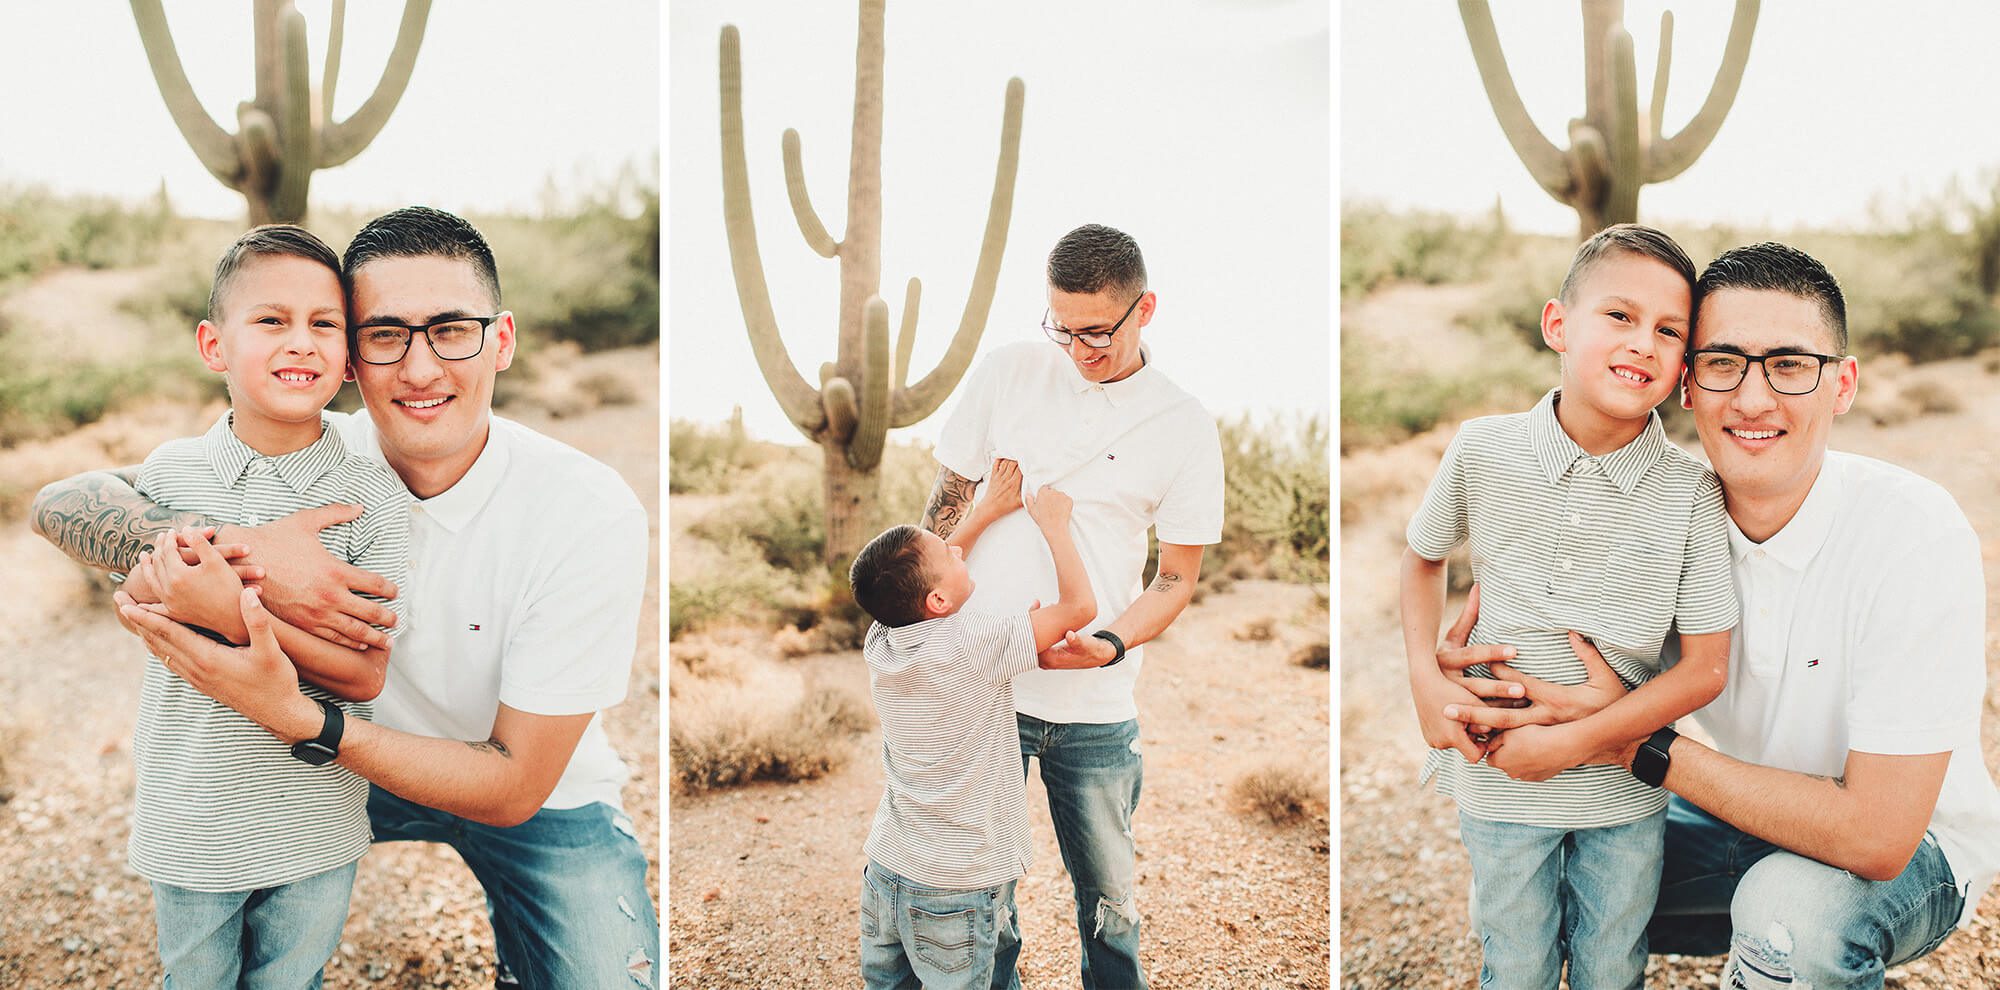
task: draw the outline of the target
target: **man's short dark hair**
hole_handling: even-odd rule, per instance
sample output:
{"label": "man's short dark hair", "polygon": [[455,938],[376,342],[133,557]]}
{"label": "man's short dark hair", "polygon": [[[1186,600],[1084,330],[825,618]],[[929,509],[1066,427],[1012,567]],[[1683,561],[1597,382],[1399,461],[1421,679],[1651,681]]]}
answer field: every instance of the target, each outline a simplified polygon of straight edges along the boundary
{"label": "man's short dark hair", "polygon": [[1066,293],[1092,294],[1110,289],[1124,296],[1144,290],[1148,284],[1142,253],[1133,238],[1121,231],[1100,224],[1087,224],[1071,231],[1059,240],[1048,256],[1047,277],[1050,286]]}
{"label": "man's short dark hair", "polygon": [[1844,356],[1849,344],[1843,294],[1834,276],[1818,261],[1804,252],[1784,244],[1769,241],[1730,249],[1710,262],[1700,275],[1696,291],[1697,305],[1710,294],[1727,289],[1767,290],[1787,293],[1818,305],[1827,326],[1833,333],[1836,351]]}
{"label": "man's short dark hair", "polygon": [[339,259],[328,245],[303,227],[290,224],[268,224],[253,228],[242,235],[224,252],[217,264],[207,304],[207,318],[211,323],[220,320],[225,292],[245,265],[252,258],[272,256],[295,257],[325,265],[337,278],[342,274]]}
{"label": "man's short dark hair", "polygon": [[348,244],[343,260],[344,285],[351,290],[355,273],[369,262],[382,258],[435,256],[470,262],[479,280],[490,291],[494,308],[501,306],[501,291],[495,262],[488,243],[475,227],[456,215],[430,207],[414,206],[396,210],[369,221]]}
{"label": "man's short dark hair", "polygon": [[1591,270],[1601,261],[1617,253],[1629,253],[1658,261],[1672,269],[1684,279],[1693,296],[1697,279],[1695,266],[1681,246],[1665,233],[1648,226],[1632,223],[1620,223],[1602,229],[1578,247],[1557,296],[1566,305],[1574,302],[1574,293]]}
{"label": "man's short dark hair", "polygon": [[931,588],[931,578],[922,559],[921,529],[911,525],[899,525],[884,532],[869,542],[853,560],[850,570],[850,585],[857,604],[875,620],[889,627],[906,626],[925,619],[924,600]]}

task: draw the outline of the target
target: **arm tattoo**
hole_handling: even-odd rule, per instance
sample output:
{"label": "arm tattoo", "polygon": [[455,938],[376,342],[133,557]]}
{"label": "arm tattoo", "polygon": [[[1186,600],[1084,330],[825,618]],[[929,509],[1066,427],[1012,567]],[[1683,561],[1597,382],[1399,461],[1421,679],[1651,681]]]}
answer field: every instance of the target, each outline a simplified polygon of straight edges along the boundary
{"label": "arm tattoo", "polygon": [[31,509],[35,531],[77,561],[111,571],[126,572],[136,565],[137,557],[160,531],[180,526],[215,526],[215,521],[199,514],[167,510],[139,496],[134,489],[137,468],[127,468],[116,471],[92,472],[45,486],[38,494]]}
{"label": "arm tattoo", "polygon": [[1157,577],[1155,582],[1149,590],[1160,593],[1170,593],[1177,590],[1184,577],[1177,573],[1160,573]]}
{"label": "arm tattoo", "polygon": [[922,521],[922,526],[941,538],[948,538],[963,520],[970,505],[977,482],[959,475],[945,467],[940,466],[933,492]]}
{"label": "arm tattoo", "polygon": [[507,759],[511,759],[512,755],[510,750],[505,743],[496,738],[490,738],[484,741],[468,741],[464,744],[473,749],[484,752],[494,752]]}

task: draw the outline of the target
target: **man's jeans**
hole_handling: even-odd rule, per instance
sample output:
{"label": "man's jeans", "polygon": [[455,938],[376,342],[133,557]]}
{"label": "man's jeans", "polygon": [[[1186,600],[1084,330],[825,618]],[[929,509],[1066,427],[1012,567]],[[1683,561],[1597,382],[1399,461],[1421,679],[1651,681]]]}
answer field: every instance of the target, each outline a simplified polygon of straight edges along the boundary
{"label": "man's jeans", "polygon": [[[1061,856],[1073,882],[1081,947],[1082,990],[1142,990],[1147,985],[1138,959],[1140,919],[1134,896],[1136,853],[1130,822],[1140,796],[1143,766],[1137,720],[1106,724],[1045,722],[1027,715],[1018,715],[1024,777],[1031,757],[1038,758]],[[992,986],[1001,990],[1019,990],[1015,968],[1021,946],[1018,919],[1010,912],[1000,934]]]}
{"label": "man's jeans", "polygon": [[1934,838],[1927,833],[1907,867],[1892,881],[1874,882],[1784,850],[1738,830],[1677,796],[1670,800],[1664,869],[1658,906],[1649,929],[1653,951],[1709,955],[1730,952],[1721,985],[1728,990],[1809,987],[1819,990],[1883,987],[1885,969],[1930,953],[1953,931],[1963,900],[1951,870]]}
{"label": "man's jeans", "polygon": [[1461,835],[1473,867],[1475,887],[1472,903],[1473,925],[1481,940],[1483,957],[1479,985],[1484,990],[1548,990],[1557,986],[1564,960],[1568,960],[1570,985],[1581,990],[1641,990],[1646,962],[1646,924],[1657,893],[1665,813],[1659,812],[1628,824],[1601,828],[1560,829],[1491,821],[1460,813]]}
{"label": "man's jeans", "polygon": [[992,979],[998,932],[1011,923],[1015,881],[980,889],[945,889],[921,885],[870,862],[863,874],[860,917],[861,970],[866,990],[985,990]]}
{"label": "man's jeans", "polygon": [[318,990],[324,967],[339,945],[357,866],[351,863],[288,884],[244,892],[204,893],[160,883],[153,884],[164,989]]}
{"label": "man's jeans", "polygon": [[369,812],[376,842],[413,840],[444,843],[455,849],[483,886],[494,931],[502,986],[509,975],[527,990],[569,990],[575,988],[655,987],[660,947],[659,930],[646,879],[647,862],[626,815],[602,802],[564,810],[544,809],[519,826],[496,828],[406,801],[377,786],[370,789]]}

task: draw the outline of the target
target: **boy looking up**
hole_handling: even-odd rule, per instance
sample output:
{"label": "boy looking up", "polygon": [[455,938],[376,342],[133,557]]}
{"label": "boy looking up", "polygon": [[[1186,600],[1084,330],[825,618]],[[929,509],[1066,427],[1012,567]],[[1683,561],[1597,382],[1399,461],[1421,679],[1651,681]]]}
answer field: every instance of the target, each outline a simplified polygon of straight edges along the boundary
{"label": "boy looking up", "polygon": [[[350,650],[273,620],[271,625],[326,719],[320,738],[290,748],[250,720],[198,692],[174,672],[172,657],[148,656],[133,746],[137,790],[128,861],[154,888],[161,960],[168,986],[315,989],[343,928],[356,862],[371,843],[364,780],[330,763],[348,717],[365,717],[384,680],[386,649]],[[219,261],[205,318],[195,332],[204,365],[224,376],[232,406],[205,435],[166,442],[146,459],[135,481],[138,493],[168,510],[199,513],[220,523],[252,526],[329,503],[361,503],[360,518],[323,529],[319,539],[332,554],[400,584],[408,555],[408,491],[386,469],[349,450],[320,417],[342,381],[348,358],[345,309],[337,256],[312,234],[293,225],[270,225],[244,233]],[[125,591],[154,611],[239,644],[250,640],[238,603],[243,587],[228,566],[190,566],[167,532],[126,580]],[[221,563],[221,554],[196,531],[179,533],[195,563]]]}
{"label": "boy looking up", "polygon": [[[1543,340],[1562,356],[1561,384],[1528,413],[1471,419],[1453,440],[1409,528],[1400,591],[1412,691],[1424,738],[1433,748],[1424,773],[1458,801],[1462,834],[1474,871],[1473,916],[1485,950],[1480,986],[1555,990],[1567,960],[1571,986],[1641,988],[1646,956],[1645,928],[1657,896],[1666,801],[1658,779],[1644,780],[1618,765],[1584,764],[1709,703],[1726,685],[1730,630],[1737,622],[1723,501],[1716,476],[1667,440],[1653,409],[1670,394],[1682,370],[1693,310],[1694,267],[1680,247],[1658,230],[1624,223],[1601,231],[1579,247],[1559,294],[1542,312]],[[1561,684],[1583,684],[1590,674],[1570,643],[1580,633],[1634,691],[1592,715],[1560,725],[1528,725],[1489,737],[1451,718],[1447,711],[1507,692],[1520,673]],[[1441,674],[1435,658],[1447,554],[1468,540],[1482,605],[1470,642],[1512,645],[1511,660],[1456,680]],[[1670,627],[1678,631],[1681,660],[1663,672],[1660,653]]]}
{"label": "boy looking up", "polygon": [[[996,461],[986,491],[948,541],[915,526],[896,526],[871,541],[856,557],[849,577],[857,603],[876,620],[865,637],[864,654],[883,735],[884,794],[864,848],[868,856],[861,899],[861,962],[868,990],[921,985],[932,990],[986,990],[993,974],[998,934],[1013,906],[1013,886],[1033,859],[1011,678],[1037,666],[1037,655],[1095,618],[1097,608],[1081,555],[1069,530],[1072,499],[1051,487],[1026,497],[1015,462]],[[962,555],[990,523],[1024,504],[1049,546],[1057,577],[1059,601],[1009,617],[960,610],[974,589]]]}

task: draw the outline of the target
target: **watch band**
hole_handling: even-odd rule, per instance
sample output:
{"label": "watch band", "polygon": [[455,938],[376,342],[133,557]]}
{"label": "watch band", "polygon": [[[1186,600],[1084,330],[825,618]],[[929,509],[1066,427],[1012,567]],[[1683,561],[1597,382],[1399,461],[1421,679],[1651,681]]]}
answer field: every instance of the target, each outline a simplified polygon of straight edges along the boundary
{"label": "watch band", "polygon": [[1107,629],[1095,630],[1091,635],[1110,643],[1114,646],[1115,652],[1114,657],[1102,666],[1106,667],[1118,664],[1126,657],[1127,647],[1119,636]]}
{"label": "watch band", "polygon": [[291,748],[292,756],[309,765],[320,766],[331,762],[338,756],[340,743],[344,733],[344,714],[338,705],[323,699],[314,699],[323,711],[325,720],[321,732],[316,738],[295,743]]}
{"label": "watch band", "polygon": [[1670,747],[1679,734],[1671,727],[1664,727],[1654,733],[1636,751],[1630,769],[1633,776],[1643,783],[1656,788],[1662,786],[1671,764]]}

